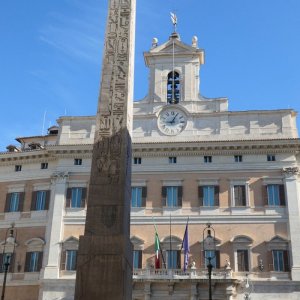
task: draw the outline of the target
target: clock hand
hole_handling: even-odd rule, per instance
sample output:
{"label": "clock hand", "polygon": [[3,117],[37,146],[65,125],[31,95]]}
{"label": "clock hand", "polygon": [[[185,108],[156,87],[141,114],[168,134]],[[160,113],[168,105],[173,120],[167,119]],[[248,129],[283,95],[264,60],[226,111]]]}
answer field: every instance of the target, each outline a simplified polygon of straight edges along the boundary
{"label": "clock hand", "polygon": [[178,113],[174,116],[174,117],[170,123],[173,124],[176,117],[177,117]]}

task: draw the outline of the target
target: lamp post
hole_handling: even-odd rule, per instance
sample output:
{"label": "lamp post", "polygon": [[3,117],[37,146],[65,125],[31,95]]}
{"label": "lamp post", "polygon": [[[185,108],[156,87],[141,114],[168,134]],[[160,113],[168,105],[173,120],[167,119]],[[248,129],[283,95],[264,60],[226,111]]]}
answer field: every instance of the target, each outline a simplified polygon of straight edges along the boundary
{"label": "lamp post", "polygon": [[250,300],[250,296],[253,290],[253,285],[248,276],[248,274],[246,274],[246,276],[244,288],[244,299],[246,300]]}
{"label": "lamp post", "polygon": [[215,253],[216,249],[215,238],[215,231],[212,227],[210,223],[207,223],[206,226],[203,231],[203,251],[205,260],[208,260],[207,268],[208,268],[209,288],[209,300],[212,300],[212,295],[211,276],[213,267],[212,262],[212,260],[216,257]]}
{"label": "lamp post", "polygon": [[16,227],[15,229],[13,223],[10,228],[8,228],[6,232],[3,250],[3,261],[1,262],[4,266],[4,274],[3,285],[2,289],[1,300],[4,300],[5,294],[6,283],[8,270],[11,263],[12,257],[14,253],[15,249],[15,243],[17,232]]}

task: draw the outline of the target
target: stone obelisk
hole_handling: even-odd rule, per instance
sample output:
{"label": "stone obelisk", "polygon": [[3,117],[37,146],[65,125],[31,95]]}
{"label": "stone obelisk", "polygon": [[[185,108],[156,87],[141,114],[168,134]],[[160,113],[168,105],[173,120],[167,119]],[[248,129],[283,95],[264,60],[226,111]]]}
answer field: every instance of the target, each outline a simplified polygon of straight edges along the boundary
{"label": "stone obelisk", "polygon": [[135,20],[135,0],[109,0],[107,22],[100,91],[96,123],[95,140],[93,151],[92,164],[88,198],[86,225],[84,235],[80,237],[77,264],[77,269],[75,293],[75,300],[131,300],[132,294],[132,248],[130,240],[130,204],[131,182],[131,144],[133,92]]}

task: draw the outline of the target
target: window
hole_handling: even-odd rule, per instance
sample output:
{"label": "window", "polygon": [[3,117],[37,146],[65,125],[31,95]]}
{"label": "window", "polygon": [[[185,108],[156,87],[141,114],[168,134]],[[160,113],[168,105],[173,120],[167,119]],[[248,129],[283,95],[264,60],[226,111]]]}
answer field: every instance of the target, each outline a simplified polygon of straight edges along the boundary
{"label": "window", "polygon": [[236,185],[233,187],[234,199],[235,203],[234,201],[235,206],[246,206],[246,194],[245,185]]}
{"label": "window", "polygon": [[20,172],[22,169],[22,165],[15,165],[15,172]]}
{"label": "window", "polygon": [[134,157],[133,161],[135,165],[137,165],[142,163],[142,158],[140,157]]}
{"label": "window", "polygon": [[72,270],[76,270],[77,253],[77,250],[66,250],[66,266],[65,270],[71,271]]}
{"label": "window", "polygon": [[289,270],[288,259],[288,251],[286,250],[272,250],[273,266],[273,270],[279,272],[286,272]]}
{"label": "window", "polygon": [[68,238],[62,243],[62,248],[60,266],[61,270],[66,271],[74,271],[76,270],[77,258],[78,246],[79,242],[78,238],[72,236]]}
{"label": "window", "polygon": [[86,188],[79,187],[75,187],[73,188],[68,188],[67,192],[67,196],[66,207],[69,208],[81,208],[85,207],[86,192]]}
{"label": "window", "polygon": [[140,250],[133,250],[133,268],[136,269],[141,269],[142,267],[142,251]]}
{"label": "window", "polygon": [[235,155],[234,157],[234,161],[237,162],[242,162],[242,155]]}
{"label": "window", "polygon": [[176,104],[179,102],[180,98],[180,84],[179,73],[175,71],[171,71],[168,75],[167,84],[167,102],[171,104]]}
{"label": "window", "polygon": [[181,255],[180,257],[181,251],[175,250],[168,250],[166,251],[167,265],[168,269],[180,269],[181,267]]}
{"label": "window", "polygon": [[271,154],[268,154],[267,157],[267,161],[276,161],[276,159],[275,155]]}
{"label": "window", "polygon": [[5,264],[8,263],[9,263],[8,270],[8,272],[13,272],[14,268],[14,255],[11,253],[1,253],[0,256],[0,273],[4,273],[5,271]]}
{"label": "window", "polygon": [[38,211],[47,210],[49,209],[49,205],[50,191],[34,191],[32,195],[31,210],[34,211]]}
{"label": "window", "polygon": [[204,156],[204,163],[212,163],[212,156]]}
{"label": "window", "polygon": [[172,207],[177,207],[182,206],[182,187],[180,186],[168,186],[162,188],[163,206]]}
{"label": "window", "polygon": [[177,162],[177,157],[169,157],[169,164],[176,164]]}
{"label": "window", "polygon": [[284,206],[285,204],[285,194],[284,185],[278,184],[269,184],[271,185],[267,185],[267,205],[272,206]]}
{"label": "window", "polygon": [[48,164],[46,161],[45,163],[41,163],[41,169],[48,169]]}
{"label": "window", "polygon": [[217,250],[206,250],[203,252],[204,262],[204,268],[205,266],[206,268],[209,263],[209,259],[207,258],[211,257],[211,263],[214,269],[215,268],[220,268],[220,252]]}
{"label": "window", "polygon": [[248,250],[237,250],[237,268],[239,272],[242,272],[249,271],[249,263],[248,254]]}
{"label": "window", "polygon": [[42,264],[43,252],[35,251],[31,252],[27,252],[26,255],[25,268],[25,272],[39,272],[42,266]]}
{"label": "window", "polygon": [[131,192],[131,203],[132,207],[144,207],[146,206],[147,188],[145,187],[132,187]]}
{"label": "window", "polygon": [[15,192],[11,193],[8,193],[6,198],[5,211],[6,212],[16,212],[21,211],[23,210],[24,194],[23,192]]}
{"label": "window", "polygon": [[199,186],[199,194],[200,206],[212,207],[213,206],[219,206],[219,186],[207,185],[209,186]]}
{"label": "window", "polygon": [[82,165],[82,159],[80,158],[75,158],[74,161],[74,165]]}

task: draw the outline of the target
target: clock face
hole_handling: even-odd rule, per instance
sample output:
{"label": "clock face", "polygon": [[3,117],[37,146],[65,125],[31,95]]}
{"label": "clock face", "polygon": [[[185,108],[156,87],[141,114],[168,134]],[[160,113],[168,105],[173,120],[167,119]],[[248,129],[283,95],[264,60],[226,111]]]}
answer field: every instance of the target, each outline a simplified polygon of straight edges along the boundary
{"label": "clock face", "polygon": [[167,135],[176,135],[180,133],[185,127],[187,123],[186,116],[182,111],[176,108],[170,108],[163,110],[160,114],[158,118],[158,127],[160,131]]}

